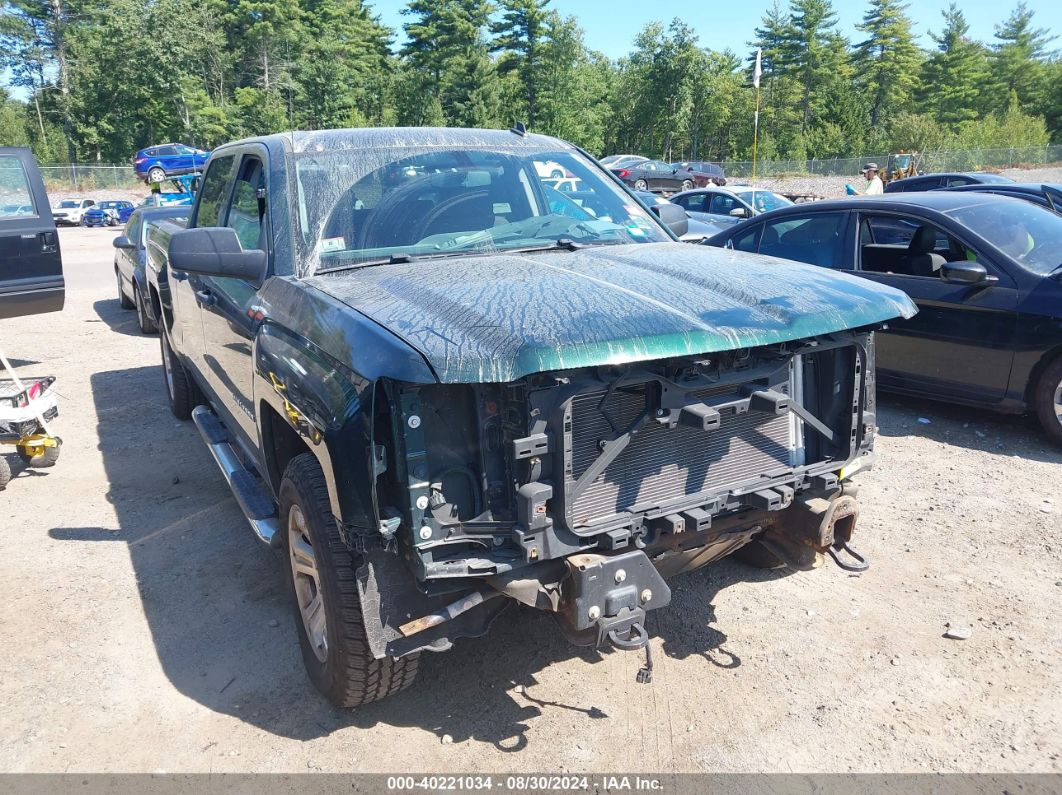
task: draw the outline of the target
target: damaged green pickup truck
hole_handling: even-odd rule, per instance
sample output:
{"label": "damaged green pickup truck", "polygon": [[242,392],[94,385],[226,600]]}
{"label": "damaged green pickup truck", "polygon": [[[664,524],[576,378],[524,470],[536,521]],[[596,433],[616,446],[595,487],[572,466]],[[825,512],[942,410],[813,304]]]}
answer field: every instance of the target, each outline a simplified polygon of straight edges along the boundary
{"label": "damaged green pickup truck", "polygon": [[[647,648],[646,613],[669,605],[668,578],[744,548],[767,562],[810,568],[826,553],[847,567],[864,565],[848,545],[859,511],[848,475],[871,464],[875,428],[873,330],[915,309],[903,292],[814,267],[678,242],[686,217],[666,206],[649,211],[592,159],[571,145],[521,130],[367,129],[268,136],[219,147],[211,155],[188,228],[164,220],[150,232],[149,256],[168,395],[175,415],[194,419],[258,537],[283,551],[305,665],[315,685],[337,705],[357,705],[384,697],[412,683],[421,650],[444,651],[458,638],[480,635],[512,600],[552,612],[573,642]],[[545,163],[560,164],[580,189],[561,194],[539,175]]]}

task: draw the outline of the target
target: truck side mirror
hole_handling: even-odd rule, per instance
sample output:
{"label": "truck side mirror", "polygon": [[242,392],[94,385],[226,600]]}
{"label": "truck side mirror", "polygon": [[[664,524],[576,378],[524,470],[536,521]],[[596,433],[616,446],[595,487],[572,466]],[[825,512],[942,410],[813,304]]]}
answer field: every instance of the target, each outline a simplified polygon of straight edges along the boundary
{"label": "truck side mirror", "polygon": [[244,250],[234,230],[228,227],[203,227],[182,230],[174,233],[170,240],[168,250],[169,263],[172,270],[208,276],[236,278],[256,282],[262,279],[266,273],[267,253],[258,249]]}
{"label": "truck side mirror", "polygon": [[136,247],[127,235],[121,235],[114,238],[112,242],[114,247],[118,249],[132,249]]}
{"label": "truck side mirror", "polygon": [[681,237],[688,232],[688,222],[689,218],[683,208],[677,205],[669,203],[654,204],[650,207],[650,211],[657,215],[660,221],[672,231],[677,237]]}

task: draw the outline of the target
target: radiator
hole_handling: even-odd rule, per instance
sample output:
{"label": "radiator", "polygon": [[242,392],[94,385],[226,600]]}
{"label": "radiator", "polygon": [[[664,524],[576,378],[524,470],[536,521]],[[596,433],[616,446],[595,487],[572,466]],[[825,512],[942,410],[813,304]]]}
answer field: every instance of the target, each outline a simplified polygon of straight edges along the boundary
{"label": "radiator", "polygon": [[[753,484],[763,475],[790,468],[791,426],[789,417],[754,412],[738,415],[724,410],[720,429],[708,432],[680,426],[670,429],[650,419],[626,448],[582,494],[573,506],[572,519],[576,527],[592,524],[638,505],[653,504],[708,490],[725,490]],[[615,435],[599,408],[604,391],[576,395],[572,403],[572,479],[577,480],[600,454],[600,441]],[[620,430],[629,426],[645,408],[644,392],[616,392],[610,395],[603,408]],[[703,399],[732,392],[733,386],[695,393]]]}

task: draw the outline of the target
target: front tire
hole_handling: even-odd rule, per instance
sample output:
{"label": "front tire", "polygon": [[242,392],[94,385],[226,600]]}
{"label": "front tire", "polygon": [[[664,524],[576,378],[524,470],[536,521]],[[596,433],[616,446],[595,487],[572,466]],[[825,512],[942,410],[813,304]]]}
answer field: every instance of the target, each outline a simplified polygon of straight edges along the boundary
{"label": "front tire", "polygon": [[686,191],[691,190],[694,186],[692,181],[687,179],[682,181],[681,186],[681,191]]}
{"label": "front tire", "polygon": [[1033,404],[1039,420],[1049,438],[1057,444],[1062,444],[1062,357],[1058,357],[1041,373],[1033,394]]}
{"label": "front tire", "polygon": [[418,655],[377,660],[373,657],[367,638],[356,582],[357,560],[343,542],[331,510],[325,477],[313,453],[304,453],[293,458],[287,466],[280,487],[280,512],[282,545],[288,562],[287,577],[305,668],[315,687],[336,706],[353,707],[382,699],[398,692],[412,684],[418,667]]}
{"label": "front tire", "polygon": [[170,345],[167,332],[163,329],[159,335],[163,367],[164,379],[171,411],[177,419],[188,420],[196,406],[203,402],[202,395],[194,381]]}
{"label": "front tire", "polygon": [[11,480],[12,474],[9,464],[5,457],[0,456],[0,491],[3,491]]}

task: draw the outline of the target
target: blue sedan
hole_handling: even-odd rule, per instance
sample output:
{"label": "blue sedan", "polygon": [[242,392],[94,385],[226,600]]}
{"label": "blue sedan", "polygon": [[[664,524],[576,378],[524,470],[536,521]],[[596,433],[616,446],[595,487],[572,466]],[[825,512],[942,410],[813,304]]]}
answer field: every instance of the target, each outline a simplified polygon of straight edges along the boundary
{"label": "blue sedan", "polygon": [[201,171],[209,156],[209,152],[178,143],[170,143],[139,150],[132,160],[137,177],[148,182],[161,182],[174,176]]}
{"label": "blue sedan", "polygon": [[126,222],[135,209],[133,204],[128,201],[112,200],[110,201],[103,201],[86,210],[82,216],[81,225],[86,226],[116,226]]}

